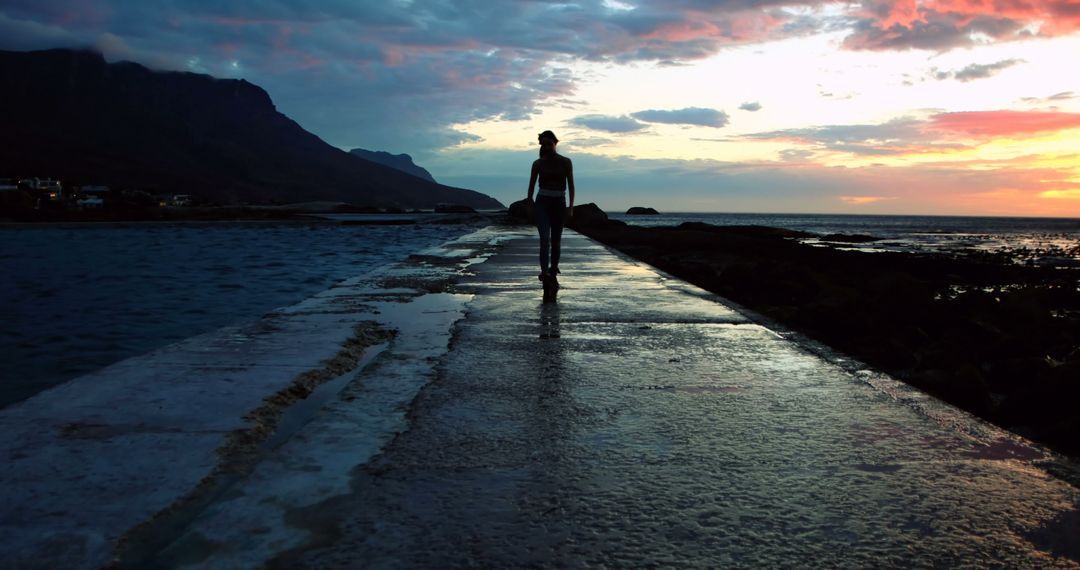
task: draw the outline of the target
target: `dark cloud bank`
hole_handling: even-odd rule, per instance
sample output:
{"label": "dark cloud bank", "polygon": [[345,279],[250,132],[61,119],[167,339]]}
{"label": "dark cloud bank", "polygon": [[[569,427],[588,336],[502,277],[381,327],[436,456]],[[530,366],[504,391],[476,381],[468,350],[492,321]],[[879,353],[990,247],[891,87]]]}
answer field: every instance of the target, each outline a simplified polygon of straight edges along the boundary
{"label": "dark cloud bank", "polygon": [[[7,0],[0,8],[0,49],[24,50],[57,47],[97,47],[111,60],[130,59],[155,68],[197,71],[224,77],[242,77],[269,90],[280,109],[332,144],[345,148],[360,146],[419,155],[476,138],[451,126],[477,119],[524,119],[555,101],[573,97],[576,79],[568,64],[580,60],[677,65],[716,54],[726,47],[842,29],[850,31],[844,44],[850,49],[948,49],[971,44],[974,34],[1000,41],[1068,33],[1080,28],[1080,15],[1069,1],[1055,0],[1012,3],[994,13],[982,13],[982,4],[958,4],[946,13],[918,5],[911,14],[900,11],[897,3],[870,1],[848,7],[846,14],[825,16],[823,1],[739,0],[735,1],[665,0],[639,4],[633,11],[613,8],[600,1],[557,3],[510,0],[493,5],[487,0],[441,0],[406,2],[199,0],[180,2],[86,2],[82,0]],[[579,118],[580,125],[609,132],[641,131],[644,122],[723,126],[728,118],[721,110],[643,110],[628,118]],[[1000,69],[975,67],[954,72],[955,79],[974,78]],[[756,111],[757,103],[745,103],[740,109]],[[1034,22],[1045,22],[1036,33],[1029,26]]]}

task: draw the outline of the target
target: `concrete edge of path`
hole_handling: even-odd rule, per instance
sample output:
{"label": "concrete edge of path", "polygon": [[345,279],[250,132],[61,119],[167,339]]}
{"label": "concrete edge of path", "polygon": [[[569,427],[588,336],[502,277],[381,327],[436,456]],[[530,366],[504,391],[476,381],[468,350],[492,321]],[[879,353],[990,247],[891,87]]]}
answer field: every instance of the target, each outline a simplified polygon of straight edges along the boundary
{"label": "concrete edge of path", "polygon": [[988,457],[1007,457],[1019,454],[1029,458],[1035,457],[1032,464],[1054,477],[1080,490],[1080,463],[1045,446],[1000,427],[874,368],[870,365],[830,347],[767,316],[730,299],[699,287],[663,270],[639,260],[615,248],[592,239],[586,238],[604,247],[617,257],[629,263],[646,265],[673,286],[688,294],[720,303],[729,307],[746,318],[824,360],[845,370],[855,378],[886,394],[901,404],[912,408],[939,424],[953,426],[984,442],[991,442],[986,451]]}
{"label": "concrete edge of path", "polygon": [[260,456],[284,441],[369,362],[406,326],[394,308],[447,288],[472,264],[488,256],[503,235],[489,227],[412,255],[401,263],[344,281],[294,305],[274,311],[260,319],[218,329],[109,366],[50,389],[0,411],[0,449],[6,467],[0,475],[0,556],[16,567],[94,568],[109,565],[128,543],[148,544],[164,528],[181,526],[186,518],[248,471]]}

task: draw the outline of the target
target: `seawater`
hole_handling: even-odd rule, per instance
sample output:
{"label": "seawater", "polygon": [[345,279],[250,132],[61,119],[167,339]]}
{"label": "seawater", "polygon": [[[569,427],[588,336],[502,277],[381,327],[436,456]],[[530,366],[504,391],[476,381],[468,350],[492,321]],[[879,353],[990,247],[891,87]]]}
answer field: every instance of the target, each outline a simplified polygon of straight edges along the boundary
{"label": "seawater", "polygon": [[0,228],[0,374],[0,406],[5,406],[77,376],[182,339],[233,323],[257,318],[277,308],[293,304],[340,281],[404,259],[412,253],[475,230],[477,225],[389,225],[233,223],[135,224],[120,226],[24,226]]}
{"label": "seawater", "polygon": [[[803,231],[821,235],[838,234],[859,234],[877,237],[880,241],[843,247],[867,251],[943,252],[986,251],[1021,252],[1020,259],[1037,260],[1043,257],[1066,257],[1080,261],[1080,218],[1038,218],[1004,217],[793,214],[715,213],[668,213],[644,216],[609,213],[609,218],[624,221],[629,224],[649,227],[672,226],[687,222],[703,222],[715,225],[757,225]],[[818,244],[821,240],[809,239],[809,243]]]}

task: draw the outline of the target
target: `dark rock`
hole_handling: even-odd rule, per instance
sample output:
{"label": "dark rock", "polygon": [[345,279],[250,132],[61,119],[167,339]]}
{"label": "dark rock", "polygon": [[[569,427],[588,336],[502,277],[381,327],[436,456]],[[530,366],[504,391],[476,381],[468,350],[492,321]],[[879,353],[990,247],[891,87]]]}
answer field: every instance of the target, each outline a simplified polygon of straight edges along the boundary
{"label": "dark rock", "polygon": [[607,214],[594,203],[589,203],[573,207],[573,215],[569,220],[569,226],[574,229],[590,227],[606,226],[609,220]]}
{"label": "dark rock", "polygon": [[1031,260],[1031,264],[1046,267],[1052,267],[1073,268],[1080,267],[1080,260],[1068,257],[1054,256],[1045,256]]}
{"label": "dark rock", "polygon": [[[573,216],[567,217],[567,226],[573,229],[584,227],[607,227],[614,228],[626,226],[625,222],[609,220],[606,213],[594,203],[581,204],[573,207]],[[534,220],[530,217],[529,204],[527,200],[520,200],[511,204],[508,210],[509,219],[522,223],[534,223]]]}
{"label": "dark rock", "polygon": [[523,223],[531,223],[531,219],[529,213],[529,203],[527,199],[522,199],[511,204],[508,209],[508,215],[512,221]]}
{"label": "dark rock", "polygon": [[391,220],[385,219],[374,218],[372,219],[362,219],[344,220],[338,223],[344,226],[389,226],[412,225],[418,223],[414,220],[404,219]]}
{"label": "dark rock", "polygon": [[477,213],[475,209],[466,205],[456,204],[437,204],[434,209],[434,213]]}
{"label": "dark rock", "polygon": [[751,238],[792,238],[813,237],[814,234],[802,231],[762,226],[719,226],[702,222],[683,222],[674,229],[685,231],[699,231],[725,234]]}
{"label": "dark rock", "polygon": [[636,207],[638,206],[629,208],[626,212],[627,215],[657,215],[660,213],[658,211],[650,207]]}
{"label": "dark rock", "polygon": [[921,369],[907,379],[908,381],[921,388],[928,391],[953,404],[979,414],[985,413],[991,406],[990,394],[980,373],[974,366],[964,365],[956,368],[948,369]]}
{"label": "dark rock", "polygon": [[478,224],[486,222],[490,222],[491,218],[483,214],[475,213],[456,213],[452,215],[440,216],[421,222],[426,224],[441,225],[459,225]]}
{"label": "dark rock", "polygon": [[339,213],[375,214],[382,213],[380,209],[374,206],[357,205],[347,204],[342,204],[334,207],[332,211]]}

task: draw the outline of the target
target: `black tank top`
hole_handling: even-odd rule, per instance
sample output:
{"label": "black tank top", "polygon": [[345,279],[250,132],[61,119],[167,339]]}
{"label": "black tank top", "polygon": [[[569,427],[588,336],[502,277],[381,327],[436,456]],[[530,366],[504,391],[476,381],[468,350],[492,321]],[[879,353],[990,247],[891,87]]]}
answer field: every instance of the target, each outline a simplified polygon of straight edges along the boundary
{"label": "black tank top", "polygon": [[562,191],[566,190],[568,176],[572,170],[572,164],[569,158],[560,155],[556,155],[552,157],[538,159],[533,163],[538,172],[539,189],[548,190]]}

